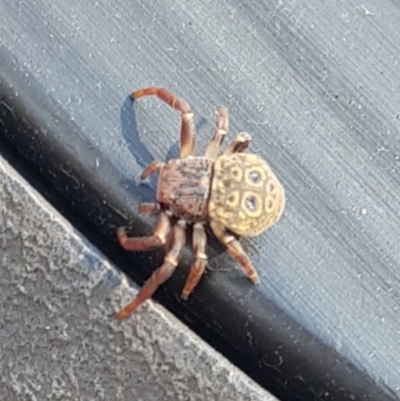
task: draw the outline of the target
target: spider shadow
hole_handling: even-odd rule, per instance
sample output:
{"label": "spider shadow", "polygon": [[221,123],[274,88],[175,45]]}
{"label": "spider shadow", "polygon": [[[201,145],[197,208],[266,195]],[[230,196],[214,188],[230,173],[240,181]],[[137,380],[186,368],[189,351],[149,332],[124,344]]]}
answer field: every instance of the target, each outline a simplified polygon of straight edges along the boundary
{"label": "spider shadow", "polygon": [[[134,106],[136,102],[129,96],[127,96],[121,108],[120,114],[122,135],[127,145],[129,151],[132,155],[143,171],[154,159],[153,155],[141,139],[138,131],[136,114]],[[179,139],[168,148],[166,156],[167,161],[171,159],[179,158],[180,150]],[[143,192],[141,187],[140,193],[147,192],[144,188],[151,189],[153,193],[155,192],[157,179],[155,175],[146,180],[149,185],[143,185]],[[137,186],[142,184],[138,176],[133,179],[127,180],[124,183],[129,189],[134,190]],[[196,126],[196,131],[200,130],[207,124],[207,120],[203,117],[201,117],[199,122]],[[148,193],[143,194],[147,197]],[[150,202],[151,198],[148,199]]]}
{"label": "spider shadow", "polygon": [[[156,189],[156,174],[143,181],[140,178],[140,174],[154,159],[153,155],[145,144],[141,139],[138,131],[136,113],[134,107],[134,100],[129,96],[127,96],[122,104],[120,115],[122,136],[126,143],[129,151],[140,168],[140,172],[132,178],[128,178],[124,180],[123,184],[129,188],[130,192],[137,194],[140,198],[140,202],[145,201],[149,202],[154,201],[154,193]],[[174,153],[173,146],[169,148],[168,153]],[[140,190],[137,189],[140,185]]]}
{"label": "spider shadow", "polygon": [[128,149],[138,164],[143,168],[152,162],[153,158],[150,152],[145,144],[141,140],[138,132],[136,114],[133,107],[133,101],[130,96],[127,96],[122,106],[120,115],[121,121],[122,135],[128,147]]}

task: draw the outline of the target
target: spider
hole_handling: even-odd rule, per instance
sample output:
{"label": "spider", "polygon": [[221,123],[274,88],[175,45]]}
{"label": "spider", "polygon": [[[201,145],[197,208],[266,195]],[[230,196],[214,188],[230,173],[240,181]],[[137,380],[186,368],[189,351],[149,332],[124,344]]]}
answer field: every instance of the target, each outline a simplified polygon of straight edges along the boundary
{"label": "spider", "polygon": [[214,234],[239,264],[247,277],[255,284],[259,283],[259,277],[250,260],[237,239],[241,236],[257,236],[276,223],[281,216],[285,205],[285,195],[283,187],[267,163],[257,155],[245,152],[250,144],[251,136],[244,132],[238,133],[226,150],[220,155],[220,147],[228,129],[228,112],[226,108],[219,108],[215,132],[203,156],[194,156],[195,140],[194,116],[187,102],[163,87],[148,87],[134,92],[131,96],[134,100],[145,96],[154,95],[181,113],[180,158],[171,160],[165,163],[154,161],[141,173],[141,180],[157,172],[159,173],[156,202],[139,204],[139,213],[148,213],[159,212],[160,216],[152,235],[144,237],[128,237],[123,227],[119,228],[117,234],[119,242],[126,251],[144,251],[167,244],[167,251],[162,265],[154,272],[141,289],[135,299],[117,314],[117,319],[124,319],[136,310],[141,304],[152,296],[158,287],[172,275],[178,264],[180,252],[186,241],[186,230],[189,225],[193,225],[193,239],[194,261],[182,293],[182,298],[187,299],[197,285],[206,268],[207,262],[205,225],[209,224]]}

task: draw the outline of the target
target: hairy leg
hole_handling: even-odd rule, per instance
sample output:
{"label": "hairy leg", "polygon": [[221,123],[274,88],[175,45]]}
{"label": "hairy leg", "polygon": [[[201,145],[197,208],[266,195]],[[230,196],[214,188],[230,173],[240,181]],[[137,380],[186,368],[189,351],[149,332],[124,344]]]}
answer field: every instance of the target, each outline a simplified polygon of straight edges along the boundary
{"label": "hairy leg", "polygon": [[163,264],[156,270],[153,273],[140,290],[136,298],[123,308],[117,315],[117,319],[123,319],[128,317],[144,302],[152,296],[159,286],[167,280],[173,273],[178,263],[181,250],[185,243],[186,221],[180,220],[173,228],[170,248],[166,254]]}
{"label": "hairy leg", "polygon": [[207,158],[216,159],[219,153],[220,147],[227,132],[229,127],[229,121],[228,112],[226,108],[220,108],[219,111],[216,124],[216,127],[213,138],[211,140],[206,150],[205,155]]}
{"label": "hairy leg", "polygon": [[205,252],[206,250],[207,239],[203,224],[201,223],[195,223],[193,229],[193,245],[195,260],[191,267],[191,269],[183,290],[182,293],[182,298],[186,300],[198,284],[205,270],[207,263],[207,256]]}
{"label": "hairy leg", "polygon": [[246,275],[254,284],[258,284],[260,280],[256,271],[253,266],[251,261],[243,249],[239,242],[233,235],[227,234],[223,226],[217,222],[211,221],[210,226],[219,241],[225,245],[232,256],[240,265],[242,269]]}
{"label": "hairy leg", "polygon": [[175,95],[165,88],[159,87],[147,87],[133,92],[132,97],[134,100],[144,96],[154,95],[171,106],[173,108],[181,113],[182,123],[181,127],[180,148],[180,154],[181,158],[186,158],[194,154],[195,146],[195,137],[194,116],[187,102],[184,100],[175,96]]}

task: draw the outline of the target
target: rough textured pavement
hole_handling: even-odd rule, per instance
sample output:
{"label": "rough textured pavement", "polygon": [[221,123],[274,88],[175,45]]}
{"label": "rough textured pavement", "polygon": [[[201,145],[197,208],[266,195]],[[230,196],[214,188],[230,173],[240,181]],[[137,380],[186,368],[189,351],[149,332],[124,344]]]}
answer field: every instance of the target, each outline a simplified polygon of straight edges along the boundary
{"label": "rough textured pavement", "polygon": [[0,157],[0,317],[0,399],[9,401],[32,400],[182,400],[245,400],[274,401],[272,397],[202,341],[162,307],[149,301],[139,313],[123,323],[114,320],[114,312],[137,291],[129,288],[124,277],[38,194]]}

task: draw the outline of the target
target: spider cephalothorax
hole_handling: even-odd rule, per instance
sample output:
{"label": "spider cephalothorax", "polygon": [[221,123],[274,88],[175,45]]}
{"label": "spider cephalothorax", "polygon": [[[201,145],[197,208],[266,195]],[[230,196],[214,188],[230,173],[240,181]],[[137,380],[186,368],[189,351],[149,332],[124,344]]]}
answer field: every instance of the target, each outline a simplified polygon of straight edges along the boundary
{"label": "spider cephalothorax", "polygon": [[220,156],[220,146],[228,130],[228,112],[224,107],[219,110],[215,133],[207,148],[204,156],[193,156],[195,144],[195,132],[192,113],[188,104],[164,88],[150,87],[136,91],[131,95],[134,99],[149,95],[155,95],[175,109],[181,112],[182,120],[180,143],[180,159],[173,159],[166,163],[152,162],[141,175],[143,179],[158,171],[159,177],[155,203],[145,203],[140,205],[140,213],[160,212],[160,217],[152,236],[147,237],[129,238],[122,227],[118,231],[118,239],[123,248],[130,251],[148,250],[166,244],[168,239],[169,248],[164,259],[164,263],[156,270],[144,285],[134,300],[118,313],[117,318],[122,319],[128,317],[133,311],[154,293],[156,289],[170,277],[178,264],[180,251],[185,243],[187,224],[193,225],[193,246],[195,259],[181,296],[186,299],[197,285],[206,267],[207,262],[205,224],[209,224],[216,237],[225,245],[230,253],[240,264],[244,272],[253,283],[258,283],[259,279],[256,271],[234,234],[242,236],[257,236],[277,222],[282,214],[285,203],[285,196],[283,187],[266,162],[257,155],[245,152],[252,140],[248,133],[239,133],[225,151]]}

